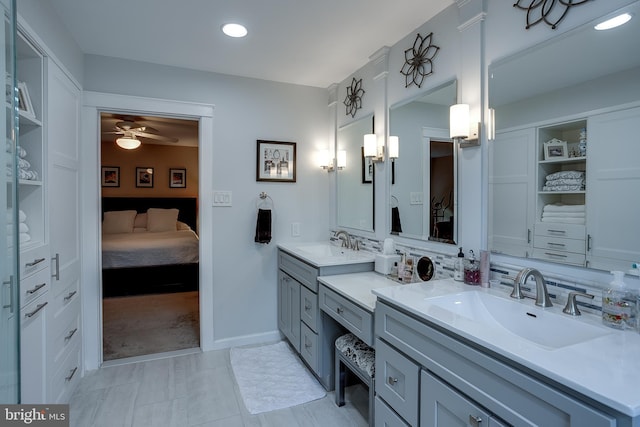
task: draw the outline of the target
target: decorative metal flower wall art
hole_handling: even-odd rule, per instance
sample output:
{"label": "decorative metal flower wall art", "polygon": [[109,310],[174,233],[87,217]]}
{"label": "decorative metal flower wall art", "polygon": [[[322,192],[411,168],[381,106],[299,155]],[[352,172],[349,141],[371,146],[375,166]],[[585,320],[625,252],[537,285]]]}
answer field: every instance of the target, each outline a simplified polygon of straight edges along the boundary
{"label": "decorative metal flower wall art", "polygon": [[357,110],[362,108],[362,97],[365,92],[362,88],[362,79],[356,80],[355,77],[352,80],[351,85],[347,89],[347,94],[343,103],[346,107],[346,115],[351,115],[353,119],[355,117]]}
{"label": "decorative metal flower wall art", "polygon": [[433,73],[433,60],[440,48],[432,44],[433,32],[423,38],[418,32],[412,48],[405,50],[405,62],[400,72],[405,76],[405,87],[409,87],[412,83],[420,88],[425,77]]}
{"label": "decorative metal flower wall art", "polygon": [[[542,21],[555,30],[558,24],[563,20],[571,7],[583,4],[591,0],[518,0],[513,6],[519,9],[527,11],[526,16],[526,30]],[[520,4],[524,4],[529,3],[528,6]]]}

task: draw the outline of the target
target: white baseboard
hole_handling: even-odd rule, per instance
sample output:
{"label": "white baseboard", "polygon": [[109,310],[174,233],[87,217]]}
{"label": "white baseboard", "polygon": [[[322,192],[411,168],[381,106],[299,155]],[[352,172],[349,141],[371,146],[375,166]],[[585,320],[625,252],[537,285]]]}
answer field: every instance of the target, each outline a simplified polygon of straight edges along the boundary
{"label": "white baseboard", "polygon": [[282,335],[278,330],[264,333],[247,335],[236,337],[214,340],[213,345],[209,348],[202,348],[203,351],[218,350],[234,347],[277,342],[283,339]]}

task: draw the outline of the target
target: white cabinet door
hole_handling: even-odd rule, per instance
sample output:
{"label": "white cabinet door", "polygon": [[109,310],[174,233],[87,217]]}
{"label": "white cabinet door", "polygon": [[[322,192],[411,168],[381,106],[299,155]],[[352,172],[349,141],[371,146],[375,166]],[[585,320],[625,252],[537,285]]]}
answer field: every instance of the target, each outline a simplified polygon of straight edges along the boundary
{"label": "white cabinet door", "polygon": [[[66,294],[81,289],[80,282],[81,259],[80,246],[81,241],[80,231],[81,227],[80,206],[80,145],[79,130],[81,99],[79,88],[52,61],[48,61],[47,66],[48,75],[47,96],[47,138],[48,150],[50,245],[53,261],[52,266],[51,299],[62,298],[61,294]],[[63,316],[62,309],[49,311],[48,320],[48,328],[56,331]],[[54,361],[50,359],[50,374],[55,371]],[[51,396],[57,395],[57,390],[51,390]]]}
{"label": "white cabinet door", "polygon": [[588,122],[587,163],[587,218],[588,250],[587,257],[590,267],[610,270],[619,269],[625,271],[630,268],[632,262],[640,261],[640,246],[638,228],[638,220],[640,216],[640,143],[637,130],[640,119],[640,108],[633,108],[591,117]]}
{"label": "white cabinet door", "polygon": [[531,256],[535,192],[535,131],[534,128],[500,133],[489,145],[489,214],[488,222],[489,236],[489,248],[493,251],[506,253],[517,256],[526,257]]}

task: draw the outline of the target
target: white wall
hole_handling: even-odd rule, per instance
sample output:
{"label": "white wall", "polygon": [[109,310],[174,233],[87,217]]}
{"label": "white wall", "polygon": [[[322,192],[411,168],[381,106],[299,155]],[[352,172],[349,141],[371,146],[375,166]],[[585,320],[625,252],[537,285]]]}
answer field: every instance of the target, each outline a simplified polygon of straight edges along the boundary
{"label": "white wall", "polygon": [[[201,182],[200,191],[229,190],[233,192],[233,207],[213,208],[213,236],[202,236],[211,238],[214,257],[201,263],[211,263],[213,270],[213,283],[200,283],[213,288],[213,322],[215,346],[223,346],[268,337],[277,331],[276,302],[277,266],[277,243],[295,240],[306,241],[326,239],[329,226],[328,187],[327,173],[315,165],[315,152],[327,146],[328,136],[327,91],[322,89],[283,84],[89,55],[85,60],[85,90],[214,104],[213,159],[203,159],[201,167],[213,169],[213,183]],[[256,182],[256,139],[297,142],[297,183],[274,183]],[[254,243],[256,204],[261,191],[267,192],[274,201],[273,240],[268,246]],[[290,231],[292,222],[300,222],[301,237],[293,238]],[[92,145],[98,141],[84,141]]]}

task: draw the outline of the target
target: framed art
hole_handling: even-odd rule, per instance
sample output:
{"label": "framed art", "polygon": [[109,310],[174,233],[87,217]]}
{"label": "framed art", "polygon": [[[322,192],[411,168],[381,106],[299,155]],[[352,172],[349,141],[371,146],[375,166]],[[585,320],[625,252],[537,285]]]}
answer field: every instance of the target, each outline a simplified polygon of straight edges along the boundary
{"label": "framed art", "polygon": [[115,166],[103,166],[101,169],[101,183],[102,187],[120,187],[120,168]]}
{"label": "framed art", "polygon": [[292,142],[281,142],[275,141],[257,140],[256,175],[256,181],[291,182],[296,182],[296,143]]}
{"label": "framed art", "polygon": [[568,158],[567,142],[561,140],[555,139],[548,141],[543,144],[544,152],[544,159],[547,160],[565,159]]}
{"label": "framed art", "polygon": [[186,188],[186,169],[182,168],[171,168],[169,171],[169,188]]}
{"label": "framed art", "polygon": [[28,91],[26,83],[22,82],[18,82],[18,106],[21,111],[23,111],[25,115],[35,118],[35,113]]}
{"label": "framed art", "polygon": [[361,147],[362,171],[362,183],[373,183],[374,165],[372,159],[364,156],[364,147]]}
{"label": "framed art", "polygon": [[136,187],[141,188],[153,188],[153,179],[154,169],[151,167],[136,167]]}

